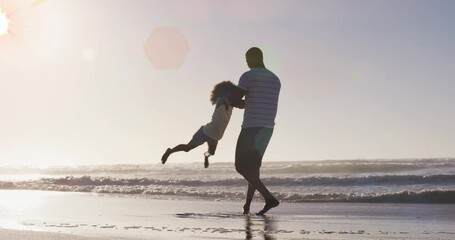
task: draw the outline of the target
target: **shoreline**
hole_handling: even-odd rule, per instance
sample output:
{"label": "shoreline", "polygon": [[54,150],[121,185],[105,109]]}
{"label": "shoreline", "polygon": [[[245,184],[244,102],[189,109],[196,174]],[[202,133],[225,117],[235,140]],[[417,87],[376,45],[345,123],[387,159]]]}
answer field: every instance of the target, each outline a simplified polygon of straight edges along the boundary
{"label": "shoreline", "polygon": [[[380,239],[436,239],[449,240],[455,237],[452,227],[455,217],[455,204],[388,204],[366,203],[284,203],[268,212],[265,217],[241,214],[242,201],[209,201],[198,199],[182,199],[178,200],[125,197],[121,195],[86,193],[77,193],[37,191],[0,190],[0,233],[3,239],[69,239],[80,240],[103,239],[213,239],[217,238],[228,239],[319,239],[323,240],[340,239],[367,240]],[[263,203],[258,201],[252,204],[251,211],[256,212],[263,208]]]}

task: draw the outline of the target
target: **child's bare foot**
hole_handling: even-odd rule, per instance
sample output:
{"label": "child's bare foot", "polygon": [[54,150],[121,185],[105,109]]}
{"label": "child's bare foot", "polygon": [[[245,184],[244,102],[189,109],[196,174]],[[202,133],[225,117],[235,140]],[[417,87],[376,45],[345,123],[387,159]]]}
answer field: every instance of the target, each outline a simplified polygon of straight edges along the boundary
{"label": "child's bare foot", "polygon": [[167,160],[167,159],[171,153],[171,149],[169,147],[163,155],[161,159],[162,164],[165,164]]}
{"label": "child's bare foot", "polygon": [[261,216],[263,215],[271,209],[278,206],[279,205],[279,201],[275,199],[269,199],[271,200],[266,200],[266,203],[264,207],[260,212],[259,212],[255,214]]}
{"label": "child's bare foot", "polygon": [[204,163],[204,167],[207,168],[208,168],[209,165],[208,156],[205,156]]}

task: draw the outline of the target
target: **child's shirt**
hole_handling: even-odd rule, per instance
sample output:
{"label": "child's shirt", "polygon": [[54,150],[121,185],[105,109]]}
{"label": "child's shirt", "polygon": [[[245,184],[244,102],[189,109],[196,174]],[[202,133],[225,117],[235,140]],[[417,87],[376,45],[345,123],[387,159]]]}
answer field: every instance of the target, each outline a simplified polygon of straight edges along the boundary
{"label": "child's shirt", "polygon": [[222,98],[218,98],[216,102],[216,107],[213,113],[211,122],[203,126],[203,130],[204,134],[217,141],[221,139],[230,120],[232,112],[232,106],[226,105],[223,100]]}

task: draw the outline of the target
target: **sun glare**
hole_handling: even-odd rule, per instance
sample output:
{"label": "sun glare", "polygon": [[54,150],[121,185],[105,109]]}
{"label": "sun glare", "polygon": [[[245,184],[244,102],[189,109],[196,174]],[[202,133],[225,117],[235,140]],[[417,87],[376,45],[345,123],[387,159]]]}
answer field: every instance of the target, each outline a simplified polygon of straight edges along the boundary
{"label": "sun glare", "polygon": [[8,33],[9,20],[8,19],[6,13],[5,14],[1,8],[0,10],[0,36],[5,35],[9,34]]}

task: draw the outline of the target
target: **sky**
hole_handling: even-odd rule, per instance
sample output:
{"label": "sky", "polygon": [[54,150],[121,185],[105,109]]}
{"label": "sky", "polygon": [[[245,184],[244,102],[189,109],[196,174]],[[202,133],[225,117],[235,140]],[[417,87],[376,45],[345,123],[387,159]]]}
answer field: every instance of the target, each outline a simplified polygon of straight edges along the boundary
{"label": "sky", "polygon": [[[220,81],[229,80],[237,84],[240,76],[247,70],[244,54],[250,47],[257,46],[263,50],[265,65],[279,77],[282,85],[275,129],[263,161],[292,161],[346,159],[378,159],[455,157],[455,43],[455,1],[388,0],[354,1],[240,1],[194,0],[190,1],[106,0],[0,0],[0,9],[9,19],[8,34],[0,35],[0,166],[35,166],[113,164],[157,164],[166,148],[188,142],[199,128],[210,121],[213,110],[209,97],[213,86]],[[237,108],[211,162],[234,162],[235,145],[241,126],[243,112]],[[206,146],[202,146],[190,152],[171,155],[169,162],[202,162]]]}

